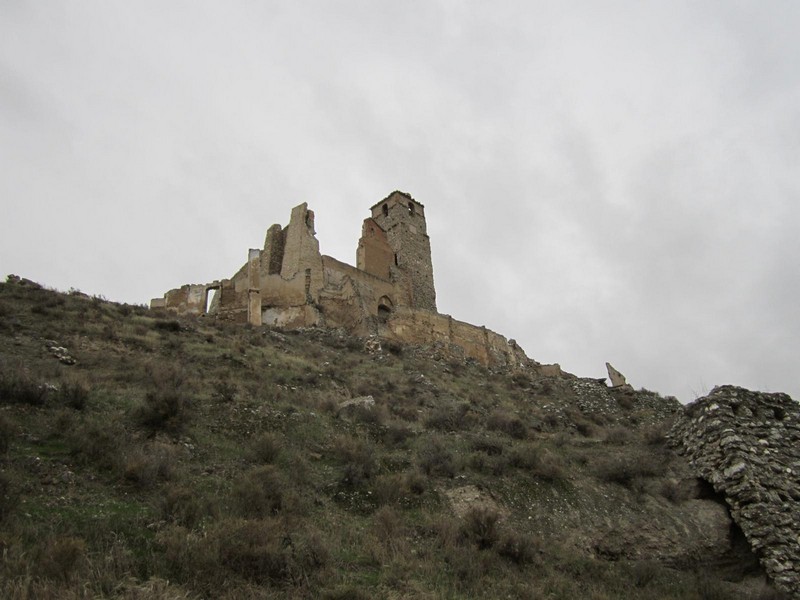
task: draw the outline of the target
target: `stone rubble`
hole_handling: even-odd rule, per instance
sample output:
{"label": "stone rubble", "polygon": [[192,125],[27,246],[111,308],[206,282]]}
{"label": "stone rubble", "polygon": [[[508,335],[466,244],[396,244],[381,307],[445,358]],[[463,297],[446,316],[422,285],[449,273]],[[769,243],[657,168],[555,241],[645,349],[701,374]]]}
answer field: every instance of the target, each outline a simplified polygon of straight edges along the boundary
{"label": "stone rubble", "polygon": [[677,420],[669,435],[670,440],[687,459],[697,475],[711,483],[716,491],[723,495],[735,520],[775,585],[795,598],[800,598],[800,405],[785,394],[754,392],[734,386],[721,386],[713,389],[710,394],[686,406],[683,416]]}
{"label": "stone rubble", "polygon": [[75,365],[77,362],[75,358],[70,355],[68,350],[64,347],[59,345],[55,340],[45,340],[45,346],[50,353],[63,364],[68,365]]}

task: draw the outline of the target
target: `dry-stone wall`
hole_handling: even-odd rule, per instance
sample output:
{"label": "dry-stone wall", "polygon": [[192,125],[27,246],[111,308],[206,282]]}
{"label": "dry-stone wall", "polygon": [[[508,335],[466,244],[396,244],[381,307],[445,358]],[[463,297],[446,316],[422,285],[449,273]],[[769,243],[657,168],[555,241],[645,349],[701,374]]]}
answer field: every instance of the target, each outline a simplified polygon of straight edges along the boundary
{"label": "dry-stone wall", "polygon": [[785,394],[755,392],[732,386],[716,387],[709,395],[687,406],[670,433],[671,440],[687,458],[698,476],[710,482],[716,491],[724,496],[733,518],[740,527],[776,586],[791,594],[793,598],[800,598],[800,405]]}

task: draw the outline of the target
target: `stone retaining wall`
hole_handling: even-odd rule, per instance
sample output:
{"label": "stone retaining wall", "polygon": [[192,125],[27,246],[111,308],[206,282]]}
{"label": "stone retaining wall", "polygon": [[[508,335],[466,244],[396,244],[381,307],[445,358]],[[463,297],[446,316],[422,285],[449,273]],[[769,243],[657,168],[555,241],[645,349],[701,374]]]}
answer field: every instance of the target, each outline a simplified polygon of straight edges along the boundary
{"label": "stone retaining wall", "polygon": [[800,405],[785,394],[755,392],[732,386],[716,387],[708,396],[689,404],[670,432],[671,442],[686,456],[697,475],[711,483],[716,491],[724,496],[733,518],[742,530],[749,543],[777,587],[791,594],[793,598],[800,598]]}

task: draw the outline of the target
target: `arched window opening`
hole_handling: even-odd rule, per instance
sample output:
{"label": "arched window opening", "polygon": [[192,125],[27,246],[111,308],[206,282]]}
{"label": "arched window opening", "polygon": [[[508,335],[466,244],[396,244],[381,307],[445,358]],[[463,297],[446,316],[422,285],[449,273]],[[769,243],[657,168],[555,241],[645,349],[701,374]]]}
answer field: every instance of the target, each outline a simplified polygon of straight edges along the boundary
{"label": "arched window opening", "polygon": [[388,206],[388,204],[384,203],[382,206],[382,211],[384,216],[388,216],[389,211]]}
{"label": "arched window opening", "polygon": [[408,205],[409,214],[412,216],[416,215],[415,214],[415,205],[411,202],[409,202]]}
{"label": "arched window opening", "polygon": [[397,253],[395,253],[394,256],[394,262],[395,266],[399,266],[399,261]]}
{"label": "arched window opening", "polygon": [[389,318],[391,314],[391,309],[382,305],[378,307],[377,315],[380,322],[386,322]]}
{"label": "arched window opening", "polygon": [[390,318],[393,308],[393,304],[390,298],[386,296],[382,296],[379,301],[377,311],[377,316],[380,322],[386,322]]}

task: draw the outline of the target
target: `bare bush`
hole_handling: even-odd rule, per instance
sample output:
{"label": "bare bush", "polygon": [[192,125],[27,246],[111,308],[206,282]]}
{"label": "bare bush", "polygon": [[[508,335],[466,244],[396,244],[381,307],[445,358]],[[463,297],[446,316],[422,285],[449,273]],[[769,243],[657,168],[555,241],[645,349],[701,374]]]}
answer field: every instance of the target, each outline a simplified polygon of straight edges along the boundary
{"label": "bare bush", "polygon": [[224,403],[229,403],[234,401],[238,393],[238,386],[233,382],[227,379],[221,379],[214,382],[213,387],[214,388],[213,397],[217,400]]}
{"label": "bare bush", "polygon": [[39,572],[46,578],[67,582],[86,561],[86,544],[83,539],[69,536],[50,538],[40,552],[38,559]]}
{"label": "bare bush", "polygon": [[629,429],[621,426],[610,429],[605,436],[605,441],[610,444],[621,445],[629,444],[633,440],[633,435]]}
{"label": "bare bush", "polygon": [[155,442],[143,445],[132,449],[126,458],[123,468],[123,475],[125,479],[141,488],[148,488],[159,482],[171,479],[175,472],[177,460],[177,451],[172,445]]}
{"label": "bare bush", "polygon": [[335,439],[334,448],[335,453],[344,466],[341,482],[346,485],[353,487],[361,484],[368,480],[375,474],[377,467],[374,448],[364,440],[353,438],[349,436],[340,436]]}
{"label": "bare bush", "polygon": [[501,431],[516,439],[525,439],[528,434],[527,428],[521,419],[512,414],[499,410],[495,410],[490,415],[487,421],[487,427],[492,430]]}
{"label": "bare bush", "polygon": [[484,506],[477,506],[472,508],[464,515],[460,530],[460,532],[463,538],[475,544],[481,549],[485,549],[493,547],[498,540],[500,535],[499,524],[500,515],[495,509]]}
{"label": "bare bush", "polygon": [[454,477],[456,470],[453,456],[441,442],[434,438],[429,438],[420,444],[417,450],[417,463],[421,471],[427,475],[432,476]]}
{"label": "bare bush", "polygon": [[84,410],[90,393],[89,385],[84,381],[74,378],[64,382],[60,385],[56,394],[56,399],[62,404],[76,410]]}
{"label": "bare bush", "polygon": [[7,404],[26,404],[36,406],[41,406],[45,404],[47,396],[48,389],[45,385],[31,377],[27,371],[20,367],[14,368],[7,367],[0,370],[0,402]]}
{"label": "bare bush", "polygon": [[434,409],[425,421],[426,428],[442,431],[455,431],[468,429],[473,425],[473,420],[469,414],[469,405],[464,403],[459,404],[445,404]]}
{"label": "bare bush", "polygon": [[533,538],[528,535],[512,531],[507,531],[502,534],[496,547],[498,554],[504,558],[518,565],[524,565],[536,562],[541,550]]}
{"label": "bare bush", "polygon": [[197,526],[205,517],[214,515],[215,510],[213,506],[204,495],[199,494],[197,490],[184,485],[173,485],[166,489],[162,496],[159,508],[163,519],[190,528]]}
{"label": "bare bush", "polygon": [[239,515],[249,518],[262,518],[279,512],[283,506],[285,482],[276,468],[270,465],[253,468],[235,483],[232,492],[234,505]]}
{"label": "bare bush", "polygon": [[595,467],[597,476],[603,481],[615,483],[632,489],[644,478],[653,477],[661,472],[662,467],[655,458],[642,456],[617,456],[608,458],[598,463]]}
{"label": "bare bush", "polygon": [[262,433],[253,440],[250,447],[250,454],[253,460],[261,463],[270,464],[274,463],[280,454],[282,447],[281,443],[278,437],[271,433]]}
{"label": "bare bush", "polygon": [[514,448],[509,455],[509,463],[514,467],[526,470],[529,474],[546,481],[551,482],[567,478],[562,460],[558,457],[540,446],[532,444],[527,444],[523,446]]}

